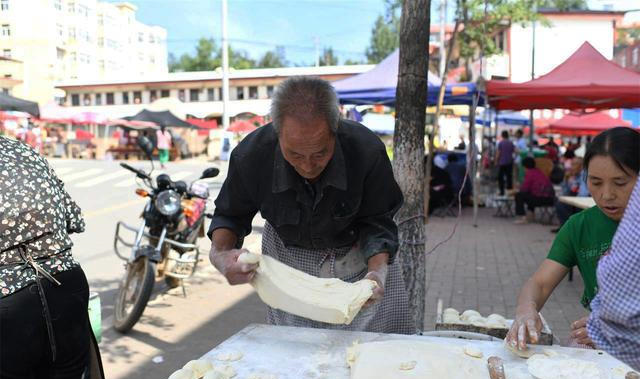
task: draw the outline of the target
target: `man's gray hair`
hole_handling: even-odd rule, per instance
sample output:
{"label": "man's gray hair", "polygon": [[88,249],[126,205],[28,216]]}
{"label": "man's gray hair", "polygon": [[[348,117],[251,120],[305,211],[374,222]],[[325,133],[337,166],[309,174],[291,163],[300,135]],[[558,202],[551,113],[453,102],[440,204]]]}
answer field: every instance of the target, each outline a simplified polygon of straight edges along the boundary
{"label": "man's gray hair", "polygon": [[273,96],[270,110],[274,130],[279,134],[285,117],[291,117],[300,120],[310,120],[320,118],[325,120],[334,134],[337,132],[340,117],[340,113],[337,96],[335,90],[329,82],[316,77],[297,76],[286,79],[279,84]]}

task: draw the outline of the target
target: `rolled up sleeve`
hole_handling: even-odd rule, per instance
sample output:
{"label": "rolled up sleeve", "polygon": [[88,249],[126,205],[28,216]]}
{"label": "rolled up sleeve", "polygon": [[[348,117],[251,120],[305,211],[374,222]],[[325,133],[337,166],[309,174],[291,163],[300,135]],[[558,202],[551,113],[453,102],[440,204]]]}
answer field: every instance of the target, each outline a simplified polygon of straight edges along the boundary
{"label": "rolled up sleeve", "polygon": [[379,253],[389,253],[389,264],[394,261],[398,248],[398,228],[393,218],[403,202],[402,193],[393,175],[391,164],[385,152],[381,151],[373,168],[366,177],[360,211],[356,224],[359,231],[359,246],[366,260]]}
{"label": "rolled up sleeve", "polygon": [[212,238],[213,231],[220,228],[228,229],[234,232],[238,238],[236,248],[242,247],[244,237],[251,233],[251,223],[258,210],[258,208],[249,193],[242,177],[241,157],[236,154],[232,153],[230,158],[228,174],[225,180],[218,196],[215,202],[215,207],[214,215],[208,233],[209,238]]}

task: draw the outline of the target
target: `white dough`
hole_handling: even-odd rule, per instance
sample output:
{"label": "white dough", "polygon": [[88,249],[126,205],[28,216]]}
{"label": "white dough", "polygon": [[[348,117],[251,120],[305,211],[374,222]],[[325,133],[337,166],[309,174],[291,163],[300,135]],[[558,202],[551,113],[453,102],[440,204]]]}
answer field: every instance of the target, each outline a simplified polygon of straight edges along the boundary
{"label": "white dough", "polygon": [[525,350],[521,350],[516,347],[512,347],[509,343],[507,343],[505,339],[504,343],[504,347],[511,352],[521,358],[529,358],[537,354],[536,353],[536,352],[529,348]]}
{"label": "white dough", "polygon": [[399,368],[401,370],[410,370],[414,369],[417,364],[417,361],[413,360],[415,361],[411,361],[401,362]]}
{"label": "white dough", "polygon": [[229,352],[225,352],[219,353],[216,357],[216,359],[222,361],[237,361],[243,358],[243,353],[238,351],[227,351]]}
{"label": "white dough", "polygon": [[260,255],[247,252],[245,252],[238,256],[237,261],[237,262],[241,263],[252,264],[258,264],[260,260]]}
{"label": "white dough", "polygon": [[192,370],[197,378],[204,376],[205,373],[213,368],[212,362],[205,360],[192,360],[185,364],[183,368]]}
{"label": "white dough", "polygon": [[225,378],[228,379],[235,377],[237,375],[236,371],[232,366],[228,365],[223,365],[225,366],[216,366],[214,370],[224,374]]}
{"label": "white dough", "polygon": [[230,379],[226,375],[219,371],[215,370],[211,370],[207,372],[206,372],[203,378],[204,379]]}
{"label": "white dough", "polygon": [[469,321],[469,320],[472,316],[481,317],[482,317],[480,313],[474,310],[465,310],[460,317],[461,320],[465,321]]}
{"label": "white dough", "polygon": [[459,316],[459,313],[456,309],[452,308],[448,308],[443,311],[443,315],[452,314],[456,314],[454,315]]}
{"label": "white dough", "polygon": [[487,317],[487,320],[495,321],[503,323],[506,323],[506,318],[499,314],[492,314]]}
{"label": "white dough", "polygon": [[[407,378],[487,379],[486,363],[482,360],[465,355],[459,347],[441,344],[403,340],[392,340],[366,343],[351,347],[353,362],[351,366],[351,379],[362,379],[383,378],[388,379]],[[411,367],[406,364],[413,361],[417,363],[409,370],[403,367]]]}
{"label": "white dough", "polygon": [[192,370],[183,368],[176,371],[170,375],[168,379],[197,379],[196,375],[195,374]]}
{"label": "white dough", "polygon": [[475,326],[478,327],[485,327],[487,323],[487,320],[483,317],[477,317],[473,316],[468,320],[470,324]]}
{"label": "white dough", "polygon": [[459,323],[460,320],[458,315],[456,314],[445,314],[443,317],[443,323],[450,323],[454,324]]}
{"label": "white dough", "polygon": [[476,358],[482,358],[483,356],[483,352],[477,347],[473,345],[466,345],[463,350],[466,355]]}
{"label": "white dough", "polygon": [[544,354],[539,357],[533,358],[527,361],[528,370],[531,375],[539,379],[573,379],[577,378],[584,379],[600,379],[604,377],[602,372],[595,363],[579,359],[553,358],[546,357]]}
{"label": "white dough", "polygon": [[[270,306],[312,320],[334,324],[350,324],[365,302],[372,296],[376,283],[371,280],[365,279],[352,283],[345,282],[335,278],[318,278],[288,266],[269,256],[253,254],[259,257],[259,265],[254,278],[251,283],[262,300]],[[243,261],[249,260],[246,256]]]}

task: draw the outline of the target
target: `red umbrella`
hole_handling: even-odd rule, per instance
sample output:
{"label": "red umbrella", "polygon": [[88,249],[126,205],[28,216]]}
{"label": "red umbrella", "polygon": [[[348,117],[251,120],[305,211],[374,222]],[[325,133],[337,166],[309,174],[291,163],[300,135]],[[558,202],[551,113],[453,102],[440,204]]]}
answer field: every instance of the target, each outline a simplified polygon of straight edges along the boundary
{"label": "red umbrella", "polygon": [[90,140],[94,138],[95,138],[94,134],[90,132],[80,129],[79,129],[75,131],[77,140]]}
{"label": "red umbrella", "polygon": [[597,112],[584,114],[580,113],[571,113],[566,115],[560,120],[551,121],[547,127],[537,128],[536,131],[539,134],[557,134],[575,136],[579,136],[596,135],[605,130],[616,127],[632,127],[628,121],[620,119],[616,119],[610,116],[606,110]]}
{"label": "red umbrella", "polygon": [[249,121],[243,120],[237,120],[232,123],[231,124],[227,130],[227,131],[241,133],[249,133],[257,129],[257,128],[254,124]]}

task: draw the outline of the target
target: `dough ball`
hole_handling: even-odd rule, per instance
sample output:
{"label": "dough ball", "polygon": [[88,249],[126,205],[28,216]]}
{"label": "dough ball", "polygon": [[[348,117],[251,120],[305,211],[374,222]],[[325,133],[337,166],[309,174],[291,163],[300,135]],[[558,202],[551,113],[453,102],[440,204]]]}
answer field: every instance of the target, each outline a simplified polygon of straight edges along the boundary
{"label": "dough ball", "polygon": [[203,378],[204,379],[227,379],[229,378],[222,373],[222,372],[215,370],[211,370],[207,372],[206,372]]}
{"label": "dough ball", "polygon": [[454,324],[459,323],[460,320],[458,315],[456,314],[444,314],[443,319],[443,323],[447,323]]}
{"label": "dough ball", "polygon": [[214,368],[211,362],[206,360],[200,359],[202,360],[192,360],[185,364],[183,368],[192,370],[197,378],[202,377],[205,373]]}
{"label": "dough ball", "polygon": [[507,327],[506,323],[488,319],[487,318],[486,327],[490,328],[501,329],[506,329]]}
{"label": "dough ball", "polygon": [[219,353],[216,357],[216,359],[222,361],[237,361],[243,358],[243,353],[238,351],[227,351],[229,352],[225,352]]}
{"label": "dough ball", "polygon": [[170,375],[168,379],[197,379],[196,375],[195,374],[192,370],[184,368],[183,368],[176,371],[172,374]]}
{"label": "dough ball", "polygon": [[465,354],[471,357],[476,358],[481,358],[483,357],[483,353],[478,347],[468,344],[470,345],[465,345],[463,350]]}
{"label": "dough ball", "polygon": [[461,320],[468,321],[473,316],[481,317],[481,314],[478,312],[474,310],[465,310],[460,317]]}
{"label": "dough ball", "polygon": [[492,314],[487,317],[487,320],[495,321],[503,323],[506,323],[506,318],[499,314]]}
{"label": "dough ball", "polygon": [[224,366],[219,366],[215,368],[215,371],[217,371],[225,375],[225,378],[229,379],[234,377],[237,375],[236,371],[232,366],[228,365],[222,365]]}
{"label": "dough ball", "polygon": [[398,369],[406,371],[409,370],[413,370],[417,364],[417,361],[413,360],[411,361],[401,362]]}
{"label": "dough ball", "polygon": [[539,355],[542,357],[548,358],[546,356],[541,354],[537,354],[532,350],[528,348],[525,350],[521,350],[516,347],[513,347],[505,341],[504,345],[506,349],[514,354],[519,357],[524,358],[529,358],[535,355]]}
{"label": "dough ball", "polygon": [[257,254],[252,253],[248,252],[245,252],[238,256],[237,262],[241,263],[250,264],[256,264],[260,261],[260,256]]}
{"label": "dough ball", "polygon": [[459,316],[459,313],[456,309],[452,308],[448,308],[443,311],[443,315],[452,314],[456,314],[454,315]]}
{"label": "dough ball", "polygon": [[473,316],[468,320],[471,325],[478,327],[486,327],[487,321],[484,317],[478,316],[479,317]]}

